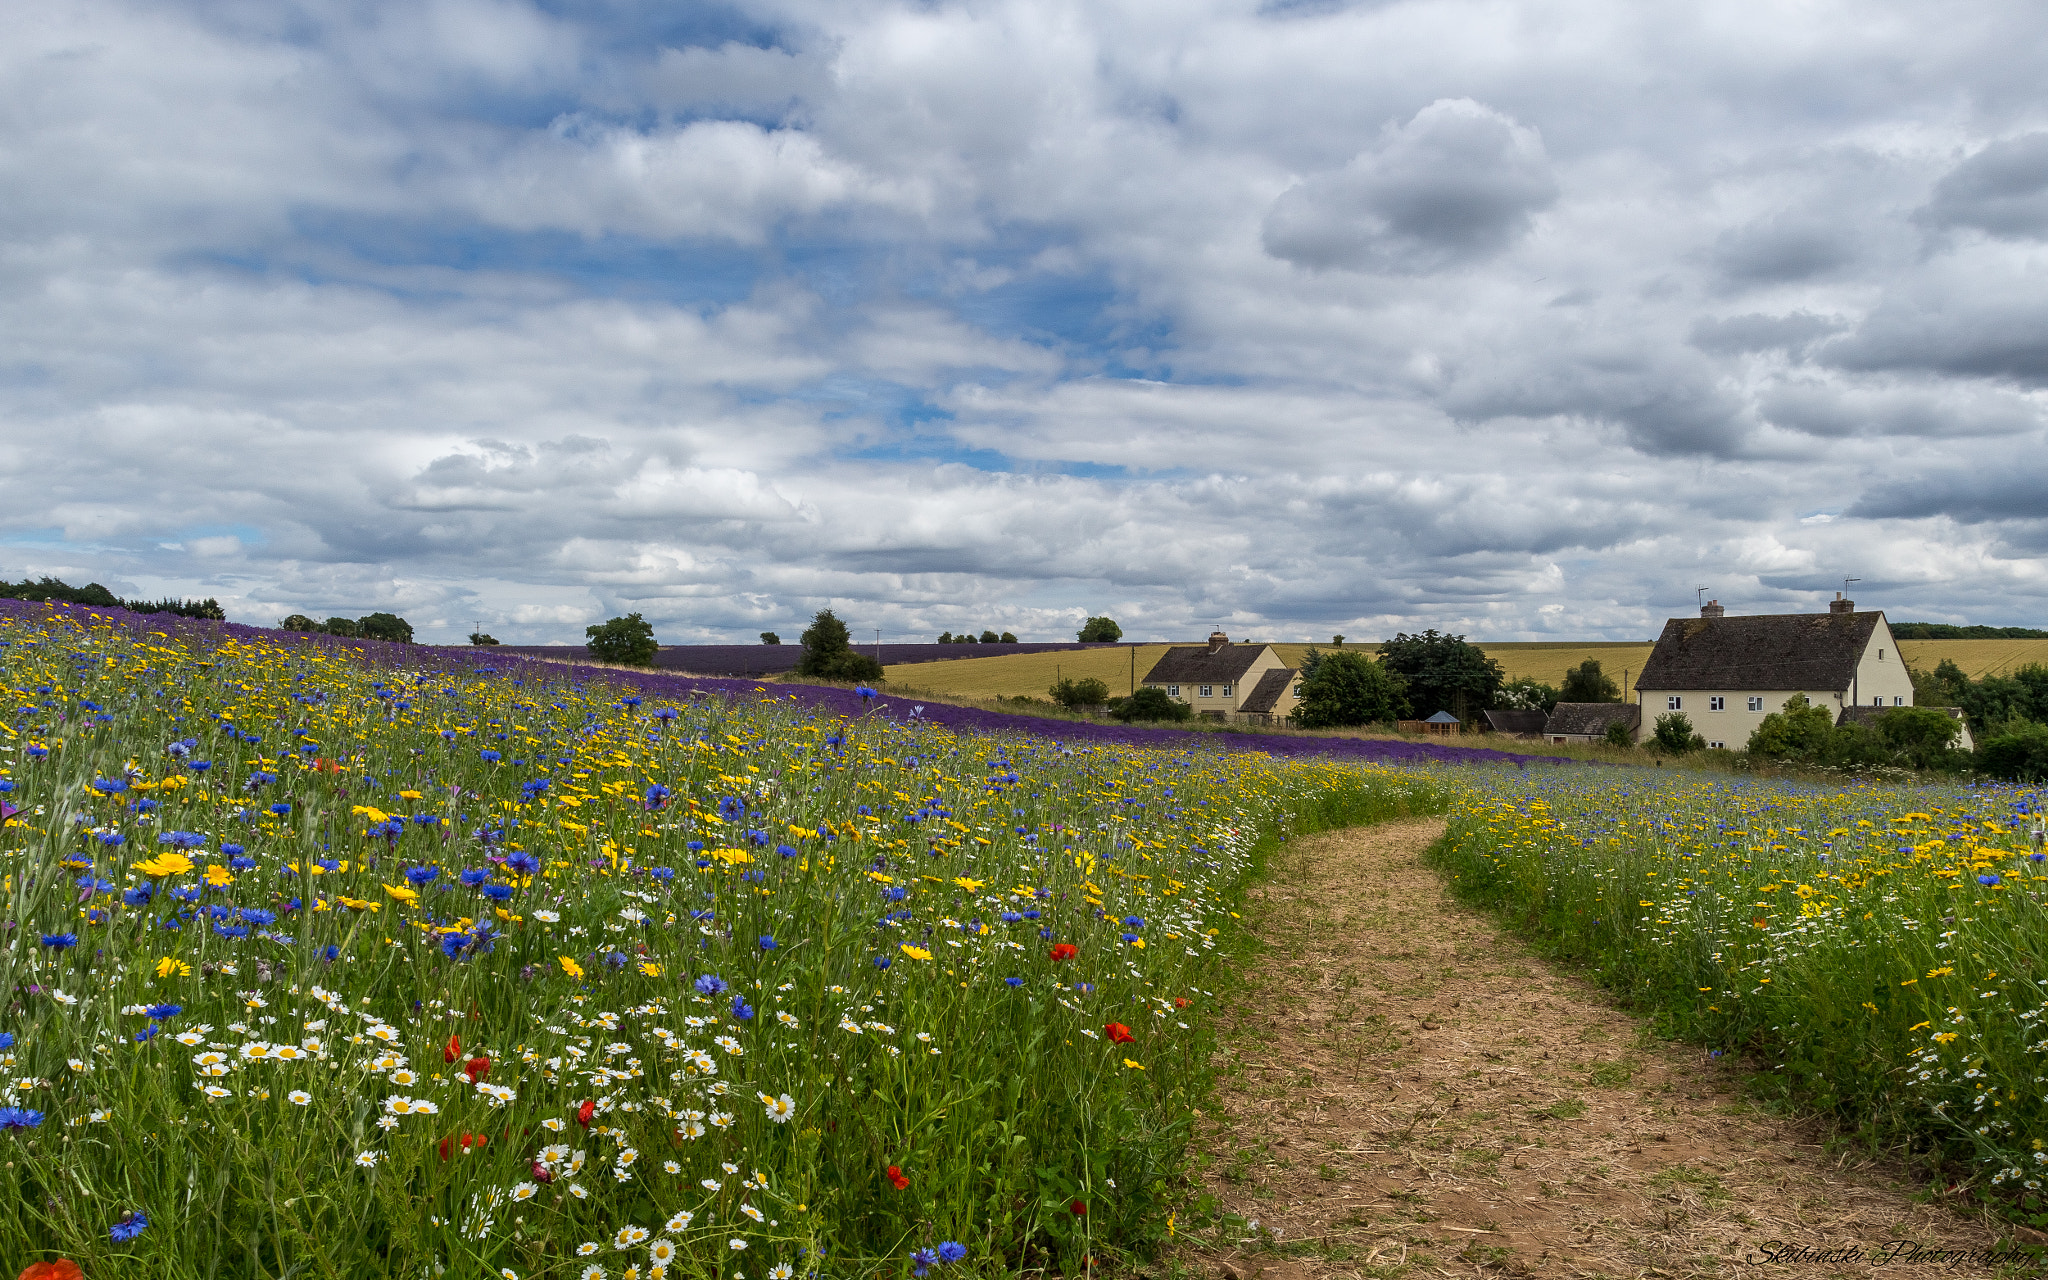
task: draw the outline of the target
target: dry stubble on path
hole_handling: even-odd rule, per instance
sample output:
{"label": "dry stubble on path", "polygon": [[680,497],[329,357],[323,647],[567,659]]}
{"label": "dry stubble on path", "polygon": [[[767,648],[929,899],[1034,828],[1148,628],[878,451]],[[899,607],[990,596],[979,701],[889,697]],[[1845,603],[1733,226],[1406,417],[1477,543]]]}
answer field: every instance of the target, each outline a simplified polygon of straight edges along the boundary
{"label": "dry stubble on path", "polygon": [[1443,824],[1423,819],[1339,832],[1290,844],[1254,901],[1252,924],[1270,947],[1224,1035],[1223,1116],[1210,1116],[1211,1188],[1226,1209],[1277,1235],[1277,1250],[1250,1245],[1224,1271],[1270,1279],[1502,1274],[1638,1277],[1996,1274],[1996,1266],[1765,1261],[1761,1252],[1772,1241],[1836,1250],[1907,1239],[1925,1247],[1986,1251],[1997,1237],[1991,1224],[1917,1202],[1900,1170],[1825,1153],[1817,1129],[1762,1113],[1740,1100],[1738,1072],[1693,1049],[1657,1041],[1586,981],[1553,968],[1487,918],[1454,902],[1419,858]]}

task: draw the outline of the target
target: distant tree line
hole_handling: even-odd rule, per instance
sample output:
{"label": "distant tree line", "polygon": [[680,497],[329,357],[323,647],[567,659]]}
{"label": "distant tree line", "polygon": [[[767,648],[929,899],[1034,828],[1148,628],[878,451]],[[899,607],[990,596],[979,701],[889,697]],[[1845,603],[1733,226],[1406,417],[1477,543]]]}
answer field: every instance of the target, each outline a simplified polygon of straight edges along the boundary
{"label": "distant tree line", "polygon": [[1904,640],[2005,639],[2033,639],[2048,638],[2048,630],[2019,627],[1997,627],[1978,625],[1959,625],[1917,622],[1888,624],[1895,639]]}
{"label": "distant tree line", "polygon": [[942,632],[937,638],[936,642],[941,644],[1008,643],[1017,643],[1018,639],[1013,633],[1006,631],[998,633],[992,629],[985,629],[977,636],[964,632],[956,636],[950,632]]}
{"label": "distant tree line", "polygon": [[140,614],[169,614],[197,619],[225,621],[224,611],[216,599],[194,600],[167,598],[156,600],[127,600],[117,597],[100,583],[89,583],[82,587],[73,587],[58,579],[47,576],[13,583],[0,578],[0,597],[36,602],[55,602],[105,608],[121,608]]}
{"label": "distant tree line", "polygon": [[[412,643],[414,634],[412,626],[400,616],[387,612],[374,612],[357,619],[335,616],[320,622],[304,614],[292,614],[280,621],[280,626],[286,631],[321,633],[343,638],[372,639],[400,643]],[[480,639],[473,634],[472,643],[498,643],[487,636]]]}

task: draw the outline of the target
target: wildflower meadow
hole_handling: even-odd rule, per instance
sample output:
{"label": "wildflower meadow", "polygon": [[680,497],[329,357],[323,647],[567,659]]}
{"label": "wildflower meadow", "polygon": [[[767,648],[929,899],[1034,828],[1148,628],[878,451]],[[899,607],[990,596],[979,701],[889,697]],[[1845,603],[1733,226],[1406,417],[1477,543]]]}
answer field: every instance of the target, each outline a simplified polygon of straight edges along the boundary
{"label": "wildflower meadow", "polygon": [[1598,968],[1602,980],[1657,1017],[1660,1031],[1761,1061],[1759,1084],[1887,1145],[1905,1141],[1938,1158],[1974,1166],[1979,1183],[2039,1221],[2048,1166],[2048,872],[2041,838],[2048,793],[2006,786],[1834,787],[1670,776],[1639,770],[1489,772],[1490,785],[1464,788],[1434,858],[1463,897],[1492,907],[1566,955]]}
{"label": "wildflower meadow", "polygon": [[0,1013],[0,1266],[69,1259],[90,1275],[668,1277],[990,1273],[1148,1248],[1171,1232],[1183,1152],[1210,1061],[1209,1015],[1225,957],[1241,946],[1230,905],[1264,849],[1287,834],[1447,803],[1434,777],[1379,766],[954,731],[909,715],[834,712],[769,685],[711,697],[652,693],[617,675],[205,626],[156,631],[157,620],[24,605],[0,615],[0,772],[7,1006]]}

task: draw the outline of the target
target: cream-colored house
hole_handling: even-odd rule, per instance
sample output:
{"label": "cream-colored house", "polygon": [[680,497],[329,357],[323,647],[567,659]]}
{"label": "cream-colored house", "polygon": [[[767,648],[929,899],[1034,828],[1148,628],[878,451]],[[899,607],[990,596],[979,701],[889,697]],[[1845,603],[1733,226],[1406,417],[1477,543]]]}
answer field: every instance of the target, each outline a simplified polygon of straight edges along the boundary
{"label": "cream-colored house", "polygon": [[1859,612],[1839,594],[1827,614],[1727,616],[1717,601],[1703,607],[1699,618],[1669,619],[1635,686],[1641,711],[1638,740],[1651,736],[1658,716],[1681,711],[1710,746],[1741,749],[1766,715],[1779,711],[1794,693],[1804,694],[1810,704],[1829,708],[1839,718],[1844,708],[1914,706],[1913,682],[1881,611]]}
{"label": "cream-colored house", "polygon": [[1169,649],[1139,683],[1164,690],[1168,696],[1193,707],[1197,715],[1218,719],[1238,719],[1264,724],[1286,716],[1299,703],[1295,690],[1299,672],[1285,666],[1271,645],[1232,644],[1225,633],[1218,631],[1211,634],[1207,646],[1176,646]]}

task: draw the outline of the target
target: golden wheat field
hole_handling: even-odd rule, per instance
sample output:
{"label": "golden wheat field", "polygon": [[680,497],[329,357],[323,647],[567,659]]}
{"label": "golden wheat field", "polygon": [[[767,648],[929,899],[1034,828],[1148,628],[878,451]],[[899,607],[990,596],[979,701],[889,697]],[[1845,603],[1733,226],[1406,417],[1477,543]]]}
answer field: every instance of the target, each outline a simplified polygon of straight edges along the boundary
{"label": "golden wheat field", "polygon": [[[1043,698],[1056,678],[1093,676],[1106,682],[1113,695],[1130,693],[1134,675],[1140,682],[1169,646],[1164,644],[1139,644],[1115,648],[966,658],[938,662],[894,665],[884,669],[889,684],[898,691],[922,690],[953,697],[985,699],[1024,696]],[[1530,677],[1556,686],[1567,671],[1589,658],[1600,660],[1604,672],[1625,685],[1625,695],[1633,692],[1634,680],[1652,650],[1649,642],[1565,642],[1488,642],[1480,647],[1503,665],[1510,679]],[[1899,648],[1909,665],[1928,672],[1944,659],[1952,660],[1972,678],[2008,673],[2030,663],[2048,664],[2048,640],[1900,640]],[[1276,643],[1274,647],[1285,663],[1298,667],[1309,643]],[[1343,648],[1371,653],[1378,645],[1353,643]]]}

